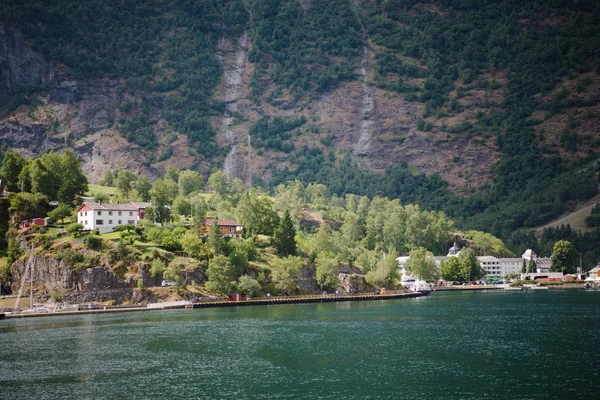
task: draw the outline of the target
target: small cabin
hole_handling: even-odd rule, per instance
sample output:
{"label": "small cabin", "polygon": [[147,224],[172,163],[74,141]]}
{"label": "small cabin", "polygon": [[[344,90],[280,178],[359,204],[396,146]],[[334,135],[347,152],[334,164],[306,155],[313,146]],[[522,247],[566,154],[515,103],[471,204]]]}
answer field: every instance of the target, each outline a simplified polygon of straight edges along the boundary
{"label": "small cabin", "polygon": [[216,223],[218,227],[220,235],[223,237],[227,237],[235,239],[241,238],[243,228],[241,224],[234,220],[224,220],[216,218],[207,218],[201,228],[201,233],[204,235],[208,235],[210,231],[213,224]]}
{"label": "small cabin", "polygon": [[46,218],[32,218],[34,219],[30,219],[22,221],[21,221],[19,225],[19,229],[25,229],[31,226],[47,226],[48,224],[48,219]]}
{"label": "small cabin", "polygon": [[239,292],[233,292],[228,294],[228,302],[237,302],[242,301],[243,297],[241,293]]}

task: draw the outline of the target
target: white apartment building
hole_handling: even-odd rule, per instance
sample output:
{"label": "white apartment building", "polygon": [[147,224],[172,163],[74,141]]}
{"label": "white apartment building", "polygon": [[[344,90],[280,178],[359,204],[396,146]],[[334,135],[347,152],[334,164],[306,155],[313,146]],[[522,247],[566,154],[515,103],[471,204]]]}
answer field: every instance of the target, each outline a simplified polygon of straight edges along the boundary
{"label": "white apartment building", "polygon": [[[486,278],[496,278],[503,279],[512,274],[521,274],[523,261],[525,259],[527,266],[532,259],[536,262],[536,273],[541,273],[546,274],[549,272],[550,262],[549,258],[539,258],[532,250],[528,249],[520,258],[499,258],[492,256],[481,256],[476,257],[486,274]],[[402,280],[415,279],[406,270],[405,265],[409,258],[408,256],[401,256],[396,259]],[[439,269],[442,261],[449,259],[447,258],[458,256],[460,252],[456,242],[450,250],[447,256],[434,256],[436,265]]]}
{"label": "white apartment building", "polygon": [[78,223],[82,224],[84,230],[93,230],[98,229],[100,233],[105,233],[112,232],[115,227],[128,224],[137,225],[138,221],[144,217],[145,208],[150,204],[147,203],[111,204],[103,204],[88,202],[84,202],[77,211],[77,217]]}
{"label": "white apartment building", "polygon": [[482,256],[477,258],[481,266],[486,272],[486,277],[491,278],[505,278],[511,274],[521,274],[523,260],[525,260],[527,267],[532,260],[536,262],[536,273],[548,273],[550,265],[550,258],[539,258],[532,250],[528,249],[520,258],[497,258],[493,256]]}

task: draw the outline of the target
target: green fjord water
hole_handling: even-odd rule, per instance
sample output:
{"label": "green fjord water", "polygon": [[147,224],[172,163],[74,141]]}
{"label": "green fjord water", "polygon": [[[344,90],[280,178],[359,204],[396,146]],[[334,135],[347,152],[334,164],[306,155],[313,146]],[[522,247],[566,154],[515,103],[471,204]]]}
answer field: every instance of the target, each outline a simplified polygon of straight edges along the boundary
{"label": "green fjord water", "polygon": [[434,293],[428,298],[360,302],[107,314],[5,320],[0,322],[0,399],[143,399],[150,398],[247,399],[307,398],[392,399],[590,399],[600,397],[600,359],[598,352],[600,325],[600,292],[575,291],[489,292]]}

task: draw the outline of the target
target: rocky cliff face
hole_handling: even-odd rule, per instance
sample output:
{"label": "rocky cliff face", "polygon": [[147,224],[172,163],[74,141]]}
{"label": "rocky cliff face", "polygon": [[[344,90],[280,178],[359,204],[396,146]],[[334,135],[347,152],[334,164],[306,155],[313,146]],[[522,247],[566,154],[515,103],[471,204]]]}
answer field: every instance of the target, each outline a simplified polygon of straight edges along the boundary
{"label": "rocky cliff face", "polygon": [[[42,289],[47,292],[58,291],[58,292],[77,291],[92,291],[127,288],[135,287],[136,280],[125,280],[119,277],[109,266],[78,269],[73,269],[72,266],[49,255],[34,256],[33,265],[33,277],[34,287]],[[20,284],[26,269],[26,259],[17,260],[11,267],[12,283],[12,289],[14,293],[18,292]],[[29,281],[29,275],[26,279]]]}
{"label": "rocky cliff face", "polygon": [[[18,29],[2,23],[0,29],[0,107],[4,112],[0,111],[0,146],[16,149],[28,158],[51,150],[72,149],[83,161],[83,170],[93,182],[99,180],[106,168],[126,168],[153,178],[159,169],[164,169],[165,163],[157,162],[153,164],[147,162],[148,157],[154,154],[126,141],[118,131],[118,120],[129,115],[119,107],[125,102],[148,108],[157,122],[153,128],[159,142],[167,145],[167,136],[171,129],[162,117],[163,99],[151,93],[131,90],[123,82],[103,79],[80,81],[69,78],[27,45]],[[189,155],[185,139],[170,143],[175,155],[171,161],[176,167],[200,169],[200,159]],[[16,108],[5,110],[10,99]],[[20,101],[15,103],[15,94],[20,94]]]}
{"label": "rocky cliff face", "polygon": [[[268,179],[272,170],[292,166],[289,154],[267,149],[254,149],[249,131],[253,123],[265,115],[289,117],[305,116],[308,121],[294,141],[297,150],[304,145],[347,150],[361,157],[372,169],[382,171],[402,158],[426,173],[438,172],[457,188],[464,186],[467,169],[472,182],[483,183],[489,179],[491,167],[498,157],[490,147],[463,140],[448,142],[440,141],[437,134],[420,132],[415,129],[417,116],[422,112],[420,103],[406,103],[400,96],[374,87],[372,80],[374,57],[373,44],[366,41],[362,57],[357,62],[357,80],[343,84],[333,91],[311,98],[283,98],[273,101],[265,101],[275,87],[271,87],[258,104],[247,99],[249,81],[254,67],[247,59],[252,46],[246,32],[236,39],[221,38],[218,45],[218,56],[223,66],[223,78],[214,99],[224,103],[223,113],[210,119],[217,134],[217,143],[227,151],[222,167],[230,178],[239,177],[249,185],[254,174]],[[84,171],[93,182],[101,178],[105,169],[123,167],[153,178],[170,164],[179,169],[190,168],[208,174],[209,162],[188,146],[186,136],[177,134],[163,117],[164,97],[130,89],[123,82],[103,79],[83,81],[73,79],[28,46],[21,31],[2,22],[0,32],[0,103],[5,105],[19,93],[23,104],[0,114],[0,145],[18,150],[25,156],[32,157],[51,150],[72,149],[82,158]],[[149,151],[126,140],[119,132],[119,120],[134,116],[143,106],[154,120],[153,130],[158,142],[157,150]],[[173,154],[161,162],[159,155],[167,150]],[[455,155],[457,150],[463,153],[458,166]],[[126,110],[122,105],[135,104],[134,110]]]}
{"label": "rocky cliff face", "polygon": [[58,89],[60,80],[60,73],[53,67],[39,54],[32,50],[25,42],[22,33],[17,29],[5,23],[0,22],[0,99],[13,95],[25,90],[45,90],[49,89],[54,90]]}

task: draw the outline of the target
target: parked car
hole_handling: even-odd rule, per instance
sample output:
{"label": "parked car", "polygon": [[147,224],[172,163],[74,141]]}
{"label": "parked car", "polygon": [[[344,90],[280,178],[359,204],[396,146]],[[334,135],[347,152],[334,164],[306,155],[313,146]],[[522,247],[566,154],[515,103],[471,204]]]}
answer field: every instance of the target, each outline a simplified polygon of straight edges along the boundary
{"label": "parked car", "polygon": [[497,285],[504,284],[504,281],[500,281],[502,280],[498,281],[495,281],[494,284]]}
{"label": "parked car", "polygon": [[162,287],[166,287],[175,286],[177,285],[177,282],[170,280],[163,280],[161,284]]}

